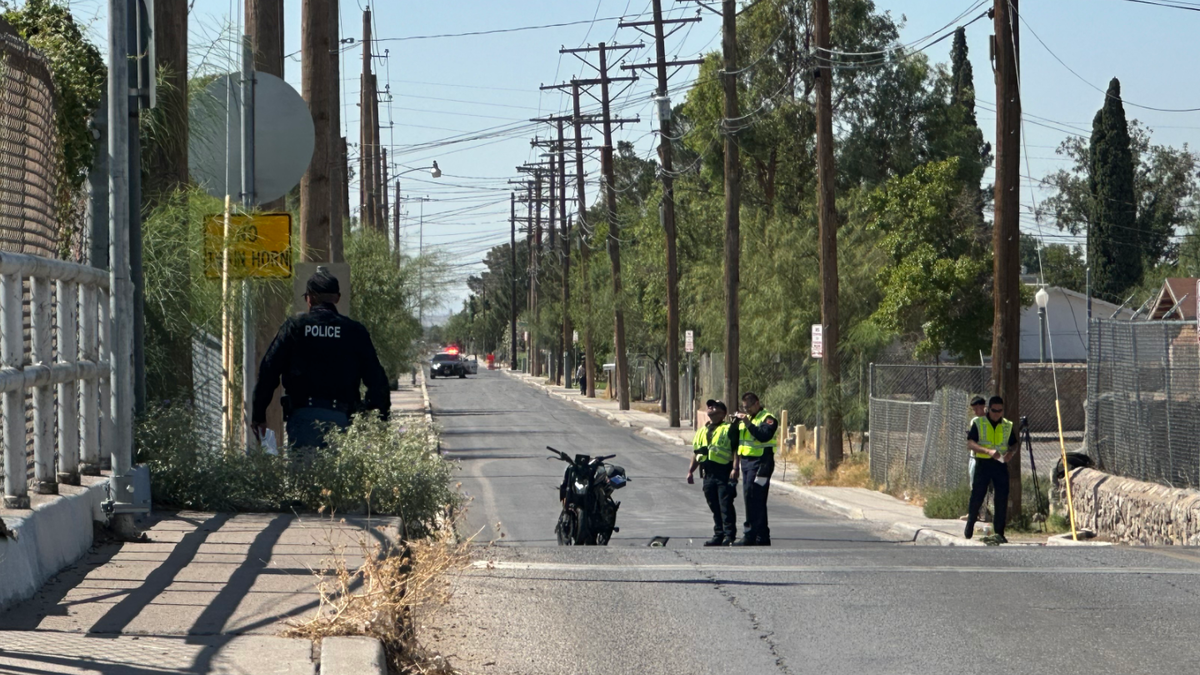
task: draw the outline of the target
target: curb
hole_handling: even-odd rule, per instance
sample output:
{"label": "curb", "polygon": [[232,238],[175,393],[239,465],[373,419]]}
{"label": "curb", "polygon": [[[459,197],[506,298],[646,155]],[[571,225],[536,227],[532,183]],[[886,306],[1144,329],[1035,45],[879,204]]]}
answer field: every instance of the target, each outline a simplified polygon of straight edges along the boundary
{"label": "curb", "polygon": [[639,431],[641,434],[681,446],[687,445],[682,438],[649,426],[644,426]]}
{"label": "curb", "polygon": [[418,365],[417,373],[417,377],[421,390],[423,402],[424,416],[429,430],[430,444],[435,446],[439,454],[441,453],[440,438],[435,432],[432,411],[432,407],[427,388],[423,368]]}
{"label": "curb", "polygon": [[387,668],[383,645],[378,639],[360,636],[325,637],[321,642],[320,675],[387,675]]}
{"label": "curb", "polygon": [[865,514],[861,508],[849,506],[836,500],[789,483],[776,482],[772,484],[811,506],[838,514],[850,520],[879,523],[889,527],[888,532],[910,539],[916,544],[947,546],[985,546],[981,542],[967,539],[933,529],[919,526],[906,522],[873,521],[866,518]]}

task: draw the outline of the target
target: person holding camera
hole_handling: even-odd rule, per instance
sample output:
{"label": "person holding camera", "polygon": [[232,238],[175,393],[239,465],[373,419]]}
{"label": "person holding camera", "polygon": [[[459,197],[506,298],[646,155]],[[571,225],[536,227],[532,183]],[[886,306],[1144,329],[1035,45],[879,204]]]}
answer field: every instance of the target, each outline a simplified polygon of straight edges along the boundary
{"label": "person holding camera", "polygon": [[733,546],[771,546],[766,502],[769,490],[769,481],[774,469],[774,454],[777,443],[775,439],[778,429],[778,419],[765,410],[756,394],[748,392],[742,395],[742,410],[735,414],[734,426],[737,432],[738,446],[732,477],[736,481],[740,473],[742,477],[746,516],[743,539],[735,542]]}
{"label": "person holding camera", "polygon": [[1013,431],[1013,423],[1004,418],[1004,400],[999,396],[992,396],[988,403],[986,417],[976,417],[968,433],[967,445],[976,460],[964,536],[968,539],[972,538],[977,516],[984,501],[989,484],[993,487],[994,501],[993,527],[999,543],[1007,543],[1004,533],[1006,523],[1009,488],[1009,463],[1018,451],[1018,436]]}

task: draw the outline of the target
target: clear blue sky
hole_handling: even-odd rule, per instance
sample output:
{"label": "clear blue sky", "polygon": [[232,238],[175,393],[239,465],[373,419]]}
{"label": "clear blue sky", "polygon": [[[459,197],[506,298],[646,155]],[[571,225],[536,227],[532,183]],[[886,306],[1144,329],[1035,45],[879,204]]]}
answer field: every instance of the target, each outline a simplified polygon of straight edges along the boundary
{"label": "clear blue sky", "polygon": [[[532,127],[506,137],[418,151],[406,147],[459,134],[521,124],[529,118],[566,109],[567,100],[556,92],[538,92],[538,84],[560,82],[588,71],[571,56],[559,56],[557,48],[606,41],[638,42],[640,36],[631,29],[618,31],[616,18],[649,12],[649,0],[444,0],[437,2],[386,0],[375,3],[374,32],[388,58],[375,61],[380,84],[389,83],[394,99],[381,105],[381,118],[394,124],[382,134],[393,160],[402,167],[421,167],[436,159],[445,175],[436,182],[417,172],[402,178],[405,194],[433,199],[425,205],[425,246],[444,246],[459,262],[477,261],[488,247],[508,239],[507,180],[516,176],[514,167],[533,158],[528,141]],[[1200,13],[1117,0],[1058,0],[1050,3],[1025,0],[1021,30],[1022,82],[1029,169],[1021,172],[1038,178],[1064,164],[1054,150],[1069,133],[1089,134],[1092,117],[1103,101],[1103,90],[1113,76],[1120,77],[1129,115],[1152,128],[1155,142],[1176,145],[1194,142],[1200,134],[1200,113],[1164,113],[1135,108],[1134,103],[1160,108],[1200,108],[1200,72],[1196,70]],[[912,42],[937,31],[977,3],[973,0],[876,0],[876,6],[906,20],[901,40]],[[994,87],[986,45],[993,26],[986,18],[967,28],[976,81],[980,125],[989,141],[994,135]],[[242,11],[238,0],[195,0],[191,21],[193,53],[212,43],[224,25],[238,21]],[[641,115],[643,122],[620,131],[617,137],[635,142],[644,156],[652,152],[651,80],[643,79],[618,101],[623,115]],[[673,37],[669,51],[684,58],[719,48],[719,20],[705,11],[705,20]],[[343,55],[343,118],[351,144],[357,142],[359,50],[355,44]],[[94,19],[93,34],[103,47],[106,0],[71,0],[81,20]],[[285,0],[287,52],[299,50],[301,0]],[[360,1],[342,0],[342,37],[360,37],[362,25]],[[393,40],[399,38],[503,29],[560,23],[576,25],[480,36]],[[406,205],[405,247],[415,251],[419,204]],[[446,311],[457,309],[467,291],[461,282],[447,297]],[[299,56],[287,61],[286,79],[299,89]],[[949,40],[928,49],[934,61],[948,61]],[[671,16],[691,15],[696,10],[665,0]],[[1025,185],[1021,202],[1028,206],[1043,195]],[[686,69],[673,77],[673,84],[691,80],[695,69]],[[1079,78],[1058,62],[1034,36],[1034,32]],[[1049,228],[1047,241],[1071,241]],[[1023,229],[1037,233],[1031,216],[1023,220]],[[643,61],[653,54],[646,48],[632,58]],[[458,268],[463,277],[478,267]]]}

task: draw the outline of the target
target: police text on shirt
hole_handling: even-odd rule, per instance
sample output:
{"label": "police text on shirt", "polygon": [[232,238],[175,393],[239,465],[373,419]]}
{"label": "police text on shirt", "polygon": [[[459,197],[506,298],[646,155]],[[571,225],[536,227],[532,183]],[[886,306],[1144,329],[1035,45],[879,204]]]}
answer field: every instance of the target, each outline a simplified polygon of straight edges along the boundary
{"label": "police text on shirt", "polygon": [[340,338],[340,326],[305,325],[304,330],[305,337],[311,336],[320,337]]}

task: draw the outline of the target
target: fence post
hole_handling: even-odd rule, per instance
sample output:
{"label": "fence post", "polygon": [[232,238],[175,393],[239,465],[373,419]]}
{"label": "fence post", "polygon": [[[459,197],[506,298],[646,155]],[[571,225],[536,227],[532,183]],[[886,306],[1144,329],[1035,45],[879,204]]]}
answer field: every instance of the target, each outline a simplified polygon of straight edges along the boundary
{"label": "fence post", "polygon": [[115,435],[112,402],[112,378],[111,374],[112,342],[112,330],[110,296],[110,290],[97,287],[97,307],[99,316],[98,331],[99,354],[102,363],[108,364],[99,380],[99,419],[100,423],[99,456],[101,469],[111,469]]}
{"label": "fence post", "polygon": [[[57,385],[58,413],[59,471],[56,477],[59,483],[69,485],[80,485],[80,427],[78,397],[78,380],[70,380]],[[74,365],[80,361],[78,345],[78,284],[68,281],[57,281],[56,286],[57,328],[57,362]]]}
{"label": "fence post", "polygon": [[1171,366],[1171,342],[1167,326],[1163,325],[1161,328],[1164,340],[1164,350],[1162,362],[1165,394],[1165,403],[1166,445],[1168,465],[1171,478],[1168,482],[1176,485],[1178,478],[1175,473],[1171,440],[1171,414],[1172,400],[1171,381],[1172,377]]}
{"label": "fence post", "polygon": [[911,435],[911,420],[914,404],[910,403],[907,407],[907,412],[904,457],[903,473],[907,481],[908,476],[908,459],[910,447]]}
{"label": "fence post", "polygon": [[[1142,480],[1151,480],[1147,477],[1146,468],[1146,462],[1142,452],[1144,445],[1141,441],[1142,437],[1142,432],[1141,414],[1142,410],[1141,395],[1141,383],[1137,344],[1136,331],[1135,327],[1131,323],[1129,330],[1131,348],[1133,377],[1135,398],[1135,427],[1132,431],[1132,437],[1139,439],[1137,451],[1134,455],[1138,466],[1137,475]],[[1127,439],[1130,434],[1123,434]]]}
{"label": "fence post", "polygon": [[[84,380],[81,385],[80,390],[81,409],[80,414],[81,444],[80,473],[84,475],[100,475],[99,450],[99,418],[98,399],[99,381]],[[97,303],[96,287],[89,283],[79,284],[80,322],[80,356],[83,361],[93,364],[98,364]]]}
{"label": "fence post", "polygon": [[[28,509],[30,505],[27,488],[26,444],[24,390],[17,388],[3,393],[4,447],[4,507],[11,509]],[[0,277],[0,349],[4,368],[20,370],[23,364],[22,289],[21,277],[16,274],[5,274]]]}
{"label": "fence post", "polygon": [[[57,494],[58,488],[55,472],[54,424],[55,420],[54,403],[54,391],[49,384],[34,387],[33,396],[34,451],[35,489],[38,494]],[[33,366],[47,368],[52,366],[51,282],[47,277],[30,276],[31,296],[31,361]]]}

